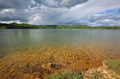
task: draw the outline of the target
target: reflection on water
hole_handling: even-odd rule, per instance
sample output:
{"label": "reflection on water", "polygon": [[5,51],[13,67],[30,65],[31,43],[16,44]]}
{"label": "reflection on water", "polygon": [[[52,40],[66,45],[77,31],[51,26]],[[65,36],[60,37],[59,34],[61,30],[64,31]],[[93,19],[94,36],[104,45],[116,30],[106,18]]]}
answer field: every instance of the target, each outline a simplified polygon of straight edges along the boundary
{"label": "reflection on water", "polygon": [[95,45],[99,47],[101,46],[102,48],[106,49],[110,48],[109,47],[118,49],[119,51],[120,47],[120,31],[118,30],[55,30],[51,29],[45,30],[41,29],[43,30],[19,30],[15,29],[17,30],[0,30],[0,54],[12,52],[13,50],[17,50],[22,48],[35,46],[40,45],[38,46],[47,45],[54,45],[56,46],[68,44],[74,44],[83,45],[81,44],[88,45]]}

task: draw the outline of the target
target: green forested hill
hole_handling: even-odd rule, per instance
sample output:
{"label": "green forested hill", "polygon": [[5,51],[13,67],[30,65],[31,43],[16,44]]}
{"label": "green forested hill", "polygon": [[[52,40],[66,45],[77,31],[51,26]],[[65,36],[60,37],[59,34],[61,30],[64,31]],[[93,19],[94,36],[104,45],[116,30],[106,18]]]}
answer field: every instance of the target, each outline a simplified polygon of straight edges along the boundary
{"label": "green forested hill", "polygon": [[11,24],[0,23],[0,29],[120,29],[120,26],[95,26],[95,27],[84,25],[33,25],[22,23],[24,24],[10,23]]}

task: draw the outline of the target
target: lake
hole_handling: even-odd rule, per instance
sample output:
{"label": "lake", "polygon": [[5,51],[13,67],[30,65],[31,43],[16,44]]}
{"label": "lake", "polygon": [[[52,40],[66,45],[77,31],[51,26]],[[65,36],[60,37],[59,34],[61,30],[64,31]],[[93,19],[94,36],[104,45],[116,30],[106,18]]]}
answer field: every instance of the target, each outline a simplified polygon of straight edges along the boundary
{"label": "lake", "polygon": [[81,45],[87,45],[100,47],[106,49],[106,51],[109,50],[113,50],[120,51],[120,30],[81,30],[71,30],[65,29],[67,30],[62,30],[46,29],[48,30],[41,29],[37,29],[35,30],[31,29],[25,30],[17,29],[13,30],[12,29],[8,30],[0,30],[0,54],[6,54],[15,51],[19,49],[31,47],[36,46],[52,46],[67,45],[65,44],[70,45],[74,44]]}
{"label": "lake", "polygon": [[37,79],[42,79],[46,77],[46,76],[56,72],[70,71],[77,72],[85,71],[89,69],[94,68],[101,67],[104,60],[113,59],[120,59],[120,30],[99,30],[97,29],[93,30],[89,29],[91,30],[83,29],[85,30],[80,29],[76,30],[71,30],[65,29],[67,30],[41,29],[30,29],[24,30],[16,29],[14,30],[11,29],[7,30],[0,30],[0,77],[3,79],[12,79],[14,78],[19,79],[17,78],[26,79],[32,79],[30,78],[35,79],[34,77],[40,77]]}

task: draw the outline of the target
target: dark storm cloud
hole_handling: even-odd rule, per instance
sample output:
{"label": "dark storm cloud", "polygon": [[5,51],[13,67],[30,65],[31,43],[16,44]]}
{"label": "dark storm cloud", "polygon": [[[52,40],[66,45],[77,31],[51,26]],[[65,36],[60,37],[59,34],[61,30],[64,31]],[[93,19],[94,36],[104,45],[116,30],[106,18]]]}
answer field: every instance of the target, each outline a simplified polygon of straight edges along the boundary
{"label": "dark storm cloud", "polygon": [[28,18],[31,14],[24,9],[25,10],[21,9],[4,9],[0,11],[0,21],[10,21],[15,20],[13,21],[18,20],[22,22],[28,22]]}
{"label": "dark storm cloud", "polygon": [[32,7],[33,4],[31,0],[0,0],[0,9],[16,8],[19,9],[27,8],[31,5]]}
{"label": "dark storm cloud", "polygon": [[14,21],[19,20],[21,22],[28,22],[28,19],[31,14],[31,12],[29,10],[30,7],[33,7],[37,5],[33,2],[35,1],[29,0],[0,0],[0,21]]}
{"label": "dark storm cloud", "polygon": [[88,1],[89,0],[34,0],[37,2],[42,5],[44,5],[50,7],[69,7],[67,8],[71,7],[75,6],[75,5],[84,3]]}

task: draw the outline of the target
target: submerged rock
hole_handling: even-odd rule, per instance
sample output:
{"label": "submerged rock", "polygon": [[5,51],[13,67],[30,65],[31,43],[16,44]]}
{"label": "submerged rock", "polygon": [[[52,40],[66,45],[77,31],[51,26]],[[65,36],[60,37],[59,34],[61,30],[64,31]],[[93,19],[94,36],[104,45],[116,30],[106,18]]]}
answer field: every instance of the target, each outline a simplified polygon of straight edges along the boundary
{"label": "submerged rock", "polygon": [[58,64],[46,63],[47,64],[42,64],[41,67],[47,69],[51,70],[52,69],[56,69],[57,70],[62,68],[63,66]]}

